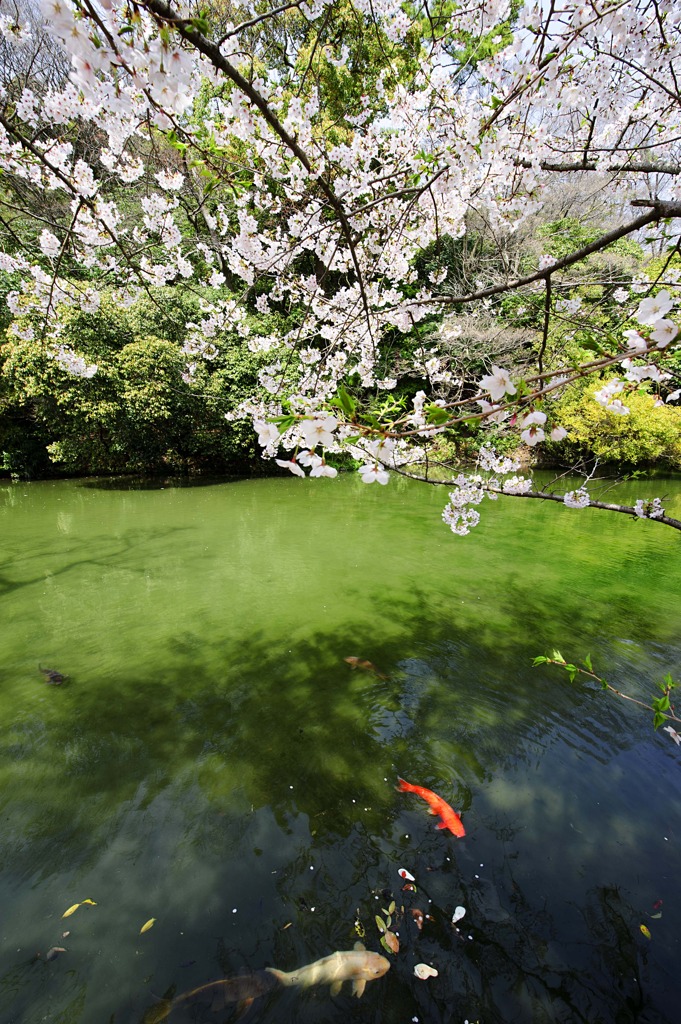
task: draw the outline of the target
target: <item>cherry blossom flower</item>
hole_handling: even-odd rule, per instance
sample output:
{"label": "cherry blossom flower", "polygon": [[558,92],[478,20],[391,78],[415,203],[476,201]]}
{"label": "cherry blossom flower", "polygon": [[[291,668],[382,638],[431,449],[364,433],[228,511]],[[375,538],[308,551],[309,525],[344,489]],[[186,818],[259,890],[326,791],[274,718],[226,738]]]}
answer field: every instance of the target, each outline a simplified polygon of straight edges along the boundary
{"label": "cherry blossom flower", "polygon": [[337,475],[337,470],[322,461],[320,465],[313,467],[310,473],[310,477],[324,477],[335,478]]}
{"label": "cherry blossom flower", "polygon": [[358,471],[361,475],[362,481],[368,484],[376,482],[385,486],[389,481],[389,473],[377,464],[372,465],[368,464],[360,468]]}
{"label": "cherry blossom flower", "polygon": [[300,451],[299,451],[296,458],[299,464],[308,468],[317,468],[323,464],[323,459],[312,451],[305,449]]}
{"label": "cherry blossom flower", "polygon": [[609,411],[619,415],[627,415],[630,411],[628,407],[624,405],[620,399],[613,397],[624,389],[624,382],[618,379],[614,379],[593,394],[597,402],[605,407]]}
{"label": "cherry blossom flower", "polygon": [[178,172],[172,173],[164,170],[157,173],[155,176],[162,189],[169,191],[179,191],[182,187],[186,178],[182,173]]}
{"label": "cherry blossom flower", "polygon": [[678,333],[678,327],[673,321],[666,319],[661,319],[656,321],[650,335],[651,340],[656,342],[657,348],[662,349],[671,343]]}
{"label": "cherry blossom flower", "polygon": [[668,732],[671,738],[677,746],[681,744],[681,735],[670,725],[663,727],[663,731]]}
{"label": "cherry blossom flower", "polygon": [[564,312],[570,315],[573,315],[578,312],[582,305],[582,300],[579,296],[573,299],[559,299],[556,303],[556,310],[559,312]]}
{"label": "cherry blossom flower", "polygon": [[295,475],[304,478],[305,474],[302,468],[293,460],[286,460],[276,459],[275,461],[277,465],[288,470]]}
{"label": "cherry blossom flower", "polygon": [[536,425],[533,424],[529,427],[521,432],[521,438],[528,446],[534,446],[545,439],[545,433],[543,429]]}
{"label": "cherry blossom flower", "polygon": [[468,535],[471,529],[478,525],[480,518],[479,513],[474,509],[463,509],[447,505],[442,513],[442,519],[450,528],[452,532],[460,536],[464,536]]}
{"label": "cherry blossom flower", "polygon": [[623,304],[628,298],[628,291],[623,288],[618,288],[613,291],[612,296],[615,302],[619,304]]}
{"label": "cherry blossom flower", "polygon": [[43,229],[40,236],[39,241],[40,248],[43,253],[50,258],[56,258],[61,250],[61,245],[57,237],[47,229]]}
{"label": "cherry blossom flower", "polygon": [[479,383],[480,391],[488,391],[494,403],[501,400],[505,394],[515,394],[517,390],[510,377],[507,371],[493,364],[491,375],[483,376]]}
{"label": "cherry blossom flower", "polygon": [[513,476],[504,481],[502,488],[504,493],[516,495],[528,493],[532,487],[532,480],[521,476]]}
{"label": "cherry blossom flower", "polygon": [[590,500],[588,492],[584,486],[576,490],[565,493],[563,497],[563,502],[566,507],[576,509],[581,509],[586,507],[590,504]]}
{"label": "cherry blossom flower", "polygon": [[258,434],[258,444],[264,447],[280,439],[280,432],[275,424],[260,420],[255,420],[253,425]]}
{"label": "cherry blossom flower", "polygon": [[92,378],[97,372],[98,368],[97,364],[92,364],[88,365],[83,357],[77,355],[67,346],[59,344],[53,349],[48,351],[48,355],[61,365],[66,371],[75,376],[86,378]]}
{"label": "cherry blossom flower", "polygon": [[665,515],[665,510],[662,506],[661,499],[655,498],[651,500],[637,500],[634,506],[635,515],[640,518],[659,519]]}
{"label": "cherry blossom flower", "polygon": [[542,254],[539,259],[538,264],[538,269],[543,270],[547,269],[556,264],[557,260],[556,258],[548,254]]}
{"label": "cherry blossom flower", "polygon": [[567,430],[562,426],[555,426],[550,432],[549,436],[551,441],[557,442],[563,440],[567,435]]}
{"label": "cherry blossom flower", "polygon": [[509,417],[509,411],[500,410],[499,406],[494,405],[484,400],[477,400],[477,404],[481,407],[481,411],[486,421],[498,423],[502,422]]}
{"label": "cherry blossom flower", "polygon": [[624,336],[627,340],[628,345],[630,349],[645,350],[647,347],[647,341],[643,338],[639,332],[632,329],[623,331]]}
{"label": "cherry blossom flower", "polygon": [[329,416],[322,419],[304,420],[300,423],[300,430],[307,446],[313,448],[318,445],[329,446],[335,442],[334,432],[338,425],[338,420],[334,416]]}
{"label": "cherry blossom flower", "polygon": [[545,433],[542,426],[546,421],[546,414],[538,410],[536,410],[522,416],[519,425],[525,428],[521,434],[522,440],[528,445],[533,446],[545,439]]}
{"label": "cherry blossom flower", "polygon": [[641,324],[650,325],[662,318],[673,308],[674,302],[671,298],[667,290],[662,290],[655,296],[648,297],[642,300],[635,315],[636,320]]}

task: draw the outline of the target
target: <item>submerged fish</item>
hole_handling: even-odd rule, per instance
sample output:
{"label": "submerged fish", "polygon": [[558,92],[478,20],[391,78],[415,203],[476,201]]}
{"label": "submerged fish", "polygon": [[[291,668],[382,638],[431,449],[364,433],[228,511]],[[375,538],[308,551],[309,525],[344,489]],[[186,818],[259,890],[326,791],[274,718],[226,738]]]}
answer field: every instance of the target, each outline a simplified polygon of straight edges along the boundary
{"label": "submerged fish", "polygon": [[337,951],[326,957],[288,973],[272,968],[266,968],[284,986],[297,986],[305,988],[315,985],[329,985],[332,996],[338,994],[344,981],[352,981],[352,994],[359,998],[363,994],[367,982],[381,977],[390,969],[390,962],[380,954],[367,951],[361,943],[356,943],[353,951]]}
{"label": "submerged fish", "polygon": [[224,1010],[228,1004],[237,1004],[237,1017],[241,1017],[248,1011],[254,1000],[278,987],[276,978],[266,971],[260,971],[252,974],[210,982],[181,994],[173,999],[165,999],[148,1010],[144,1018],[144,1024],[159,1024],[167,1020],[172,1011],[180,1004],[209,1003],[210,1012],[216,1013]]}
{"label": "submerged fish", "polygon": [[350,665],[352,669],[360,669],[364,671],[371,672],[379,678],[386,681],[389,677],[383,673],[370,661],[354,656],[349,656],[344,658],[344,661]]}
{"label": "submerged fish", "polygon": [[39,665],[39,669],[46,678],[46,683],[50,685],[60,685],[69,677],[56,670],[45,668]]}
{"label": "submerged fish", "polygon": [[431,813],[440,817],[440,821],[435,828],[442,829],[448,829],[457,837],[465,837],[465,830],[461,819],[445,800],[425,787],[411,784],[398,776],[399,785],[395,788],[400,792],[412,792],[424,799],[429,805]]}

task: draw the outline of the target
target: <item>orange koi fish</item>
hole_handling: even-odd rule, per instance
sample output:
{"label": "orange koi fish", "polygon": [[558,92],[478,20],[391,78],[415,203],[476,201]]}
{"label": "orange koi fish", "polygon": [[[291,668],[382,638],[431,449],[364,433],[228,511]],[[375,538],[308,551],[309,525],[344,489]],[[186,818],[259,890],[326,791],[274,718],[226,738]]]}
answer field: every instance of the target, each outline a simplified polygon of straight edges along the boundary
{"label": "orange koi fish", "polygon": [[398,776],[399,785],[395,788],[400,792],[412,792],[419,796],[427,802],[431,813],[440,817],[440,821],[435,828],[442,829],[449,829],[452,834],[458,837],[465,837],[465,830],[461,819],[451,807],[439,796],[427,788],[409,783]]}
{"label": "orange koi fish", "polygon": [[348,656],[343,659],[353,669],[358,669],[372,673],[382,680],[387,680],[388,676],[378,670],[376,666],[370,661],[354,656]]}

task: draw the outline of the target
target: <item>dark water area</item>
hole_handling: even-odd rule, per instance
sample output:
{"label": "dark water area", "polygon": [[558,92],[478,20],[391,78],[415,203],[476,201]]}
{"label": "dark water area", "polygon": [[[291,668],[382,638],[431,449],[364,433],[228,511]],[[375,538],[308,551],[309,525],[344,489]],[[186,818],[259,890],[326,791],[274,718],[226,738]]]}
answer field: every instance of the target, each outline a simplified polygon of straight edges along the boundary
{"label": "dark water area", "polygon": [[[680,678],[681,540],[674,530],[622,516],[511,499],[483,505],[481,525],[466,538],[454,538],[438,517],[447,494],[400,479],[380,489],[347,476],[335,481],[264,480],[207,482],[195,487],[87,480],[0,485],[0,1021],[7,1024],[152,1024],[168,1008],[170,1024],[231,1021],[246,1010],[239,1000],[225,1004],[212,989],[173,1003],[179,995],[217,980],[255,974],[270,966],[289,972],[361,940],[391,965],[357,1000],[349,988],[268,986],[240,1019],[267,1024],[366,1022],[384,1024],[674,1023],[679,1020],[681,753],[666,733],[653,733],[650,714],[547,667],[531,668],[532,658],[557,646],[569,660],[591,655],[595,669],[620,690],[647,701],[666,671]],[[461,840],[436,829],[423,800],[394,790],[398,774],[438,792],[461,814],[467,833]],[[669,514],[681,516],[681,480],[659,478],[619,485],[605,499],[626,503],[663,494]],[[385,953],[375,919],[395,899],[400,951]],[[68,674],[64,686],[47,686],[39,665]],[[345,657],[369,659],[381,673],[351,669]],[[417,963],[433,965],[438,977],[415,978]],[[404,891],[400,867],[414,875],[416,891]],[[412,909],[428,915],[419,931]],[[454,928],[456,906],[467,912]]]}

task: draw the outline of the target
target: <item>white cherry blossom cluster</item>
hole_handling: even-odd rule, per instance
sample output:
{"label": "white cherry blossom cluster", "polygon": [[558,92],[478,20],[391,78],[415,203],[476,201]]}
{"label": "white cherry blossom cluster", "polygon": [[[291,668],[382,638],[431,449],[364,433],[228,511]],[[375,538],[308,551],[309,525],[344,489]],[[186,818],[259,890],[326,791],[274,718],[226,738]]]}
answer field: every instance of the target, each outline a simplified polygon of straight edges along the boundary
{"label": "white cherry blossom cluster", "polygon": [[[332,476],[324,454],[344,449],[358,457],[362,481],[386,484],[390,470],[418,457],[421,440],[436,436],[465,393],[483,421],[500,425],[515,412],[523,441],[531,446],[565,437],[564,427],[550,424],[540,393],[558,382],[546,374],[529,387],[495,362],[472,389],[452,372],[448,348],[459,328],[422,343],[407,357],[394,339],[409,339],[448,298],[446,266],[419,280],[416,259],[436,238],[464,236],[471,212],[481,212],[499,237],[511,235],[540,206],[550,165],[575,162],[609,174],[614,200],[629,201],[632,164],[673,149],[681,132],[675,64],[681,64],[681,22],[672,6],[651,0],[524,5],[511,36],[508,0],[464,0],[453,9],[441,40],[425,39],[414,80],[397,82],[387,69],[330,141],[323,94],[294,71],[306,45],[291,34],[287,70],[267,68],[265,49],[247,52],[234,25],[227,28],[217,51],[187,7],[118,0],[40,0],[47,25],[72,59],[70,81],[60,88],[24,88],[16,104],[16,129],[0,126],[0,170],[68,206],[68,216],[40,232],[35,262],[0,253],[0,267],[25,278],[8,296],[16,337],[32,337],[39,315],[54,338],[62,310],[70,305],[94,312],[101,302],[100,278],[116,282],[123,303],[138,289],[191,281],[215,296],[187,326],[184,380],[197,386],[227,333],[236,333],[252,352],[269,356],[258,377],[267,399],[251,398],[228,416],[250,416],[265,454],[298,476]],[[659,362],[677,338],[672,295],[665,289],[642,299],[634,316],[642,330],[626,332],[629,346],[622,377],[600,387],[596,399],[615,414],[629,412],[621,397],[628,386],[666,379]],[[357,441],[357,427],[330,413],[340,385],[351,379],[383,400],[409,375],[424,381],[397,427],[408,437]],[[203,210],[210,241],[185,239],[179,206],[206,154],[230,154],[237,139],[245,154],[237,196]],[[526,494],[531,483],[482,454],[479,465],[492,479],[463,478],[452,491],[447,521],[457,533],[477,524],[478,493]],[[355,0],[355,14],[367,30],[382,29],[395,48],[422,19],[419,7],[406,11],[397,0]],[[126,186],[146,175],[142,157],[160,131],[188,157],[149,174],[132,217],[106,183]],[[449,54],[464,32],[495,39],[494,51],[463,87]],[[304,310],[304,322],[266,335],[252,335],[247,312],[253,289],[264,286],[255,306],[262,315],[282,309]],[[63,137],[76,120],[91,126],[99,152],[85,156]],[[78,288],[56,276],[67,242],[69,258],[89,272],[91,284]],[[324,0],[310,0],[286,16],[307,19],[301,40],[331,8]],[[55,357],[67,372],[89,377],[97,368],[60,346]],[[323,58],[341,73],[350,65],[346,42],[323,46]],[[25,45],[26,29],[3,14],[0,29],[10,46]],[[577,317],[583,300],[568,295],[555,302],[557,312]],[[546,252],[539,257],[539,275],[559,275],[556,258]],[[670,198],[681,198],[680,174],[665,187]],[[191,108],[198,95],[210,97],[197,117]],[[241,295],[226,288],[227,271],[240,283]],[[651,288],[643,278],[631,286],[635,295]],[[624,304],[630,293],[621,287],[611,297]],[[295,420],[278,429],[285,408]]]}
{"label": "white cherry blossom cluster", "polygon": [[[462,474],[455,478],[455,489],[449,493],[449,501],[442,514],[443,520],[456,535],[465,536],[480,522],[480,515],[474,507],[480,505],[485,495],[491,500],[497,500],[499,492],[509,495],[522,495],[532,491],[532,478],[516,475],[521,465],[518,461],[505,456],[499,456],[490,446],[483,446],[479,452],[478,463],[481,470],[491,475],[484,477],[480,473]],[[499,477],[507,477],[502,482]]]}
{"label": "white cherry blossom cluster", "polygon": [[575,490],[566,492],[563,497],[563,502],[566,507],[574,509],[582,509],[588,507],[590,503],[590,498],[587,487],[583,486]]}
{"label": "white cherry blossom cluster", "polygon": [[661,518],[665,515],[665,511],[659,498],[655,498],[651,500],[639,499],[634,506],[634,510],[637,517],[642,518],[657,519]]}
{"label": "white cherry blossom cluster", "polygon": [[671,374],[662,370],[656,362],[652,362],[644,364],[636,363],[634,359],[647,354],[652,354],[657,349],[664,350],[677,338],[678,326],[667,316],[675,306],[675,301],[667,290],[663,289],[654,296],[647,297],[641,301],[634,315],[639,324],[649,328],[648,339],[637,330],[629,329],[624,332],[627,344],[635,353],[634,357],[628,356],[619,363],[624,373],[624,380],[615,378],[600,387],[594,394],[596,401],[609,411],[617,415],[628,415],[630,410],[620,397],[629,385],[639,386],[642,382],[649,380],[658,384],[670,379]]}
{"label": "white cherry blossom cluster", "polygon": [[533,483],[532,479],[521,476],[513,476],[503,482],[502,487],[503,492],[507,494],[518,495],[526,494],[531,491]]}
{"label": "white cherry blossom cluster", "polygon": [[98,368],[96,364],[87,364],[84,358],[75,354],[71,348],[62,344],[58,344],[53,348],[48,350],[48,355],[57,362],[72,375],[84,378],[92,378],[97,372]]}

